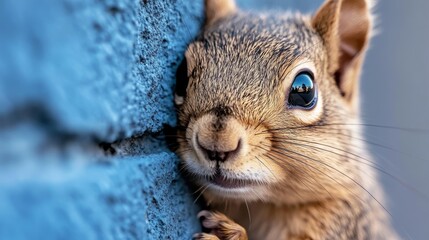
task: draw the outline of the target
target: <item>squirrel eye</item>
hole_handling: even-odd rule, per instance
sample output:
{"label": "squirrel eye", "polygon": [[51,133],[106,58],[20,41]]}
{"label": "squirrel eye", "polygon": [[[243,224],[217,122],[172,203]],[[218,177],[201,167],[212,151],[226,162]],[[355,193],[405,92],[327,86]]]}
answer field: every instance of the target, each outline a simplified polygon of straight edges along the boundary
{"label": "squirrel eye", "polygon": [[293,107],[308,109],[312,109],[315,105],[317,101],[317,95],[313,80],[313,75],[308,72],[300,72],[295,78],[293,82],[289,93],[288,104],[290,107],[295,108]]}
{"label": "squirrel eye", "polygon": [[182,105],[184,101],[185,95],[186,97],[186,92],[189,80],[188,74],[187,63],[186,58],[184,58],[178,68],[176,72],[176,80],[175,93],[174,100],[176,105]]}

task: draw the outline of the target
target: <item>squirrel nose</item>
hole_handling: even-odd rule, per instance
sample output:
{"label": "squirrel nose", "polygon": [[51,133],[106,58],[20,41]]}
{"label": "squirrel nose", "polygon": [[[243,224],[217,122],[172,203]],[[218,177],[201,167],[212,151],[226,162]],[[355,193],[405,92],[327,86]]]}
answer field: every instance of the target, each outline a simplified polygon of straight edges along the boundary
{"label": "squirrel nose", "polygon": [[239,152],[239,151],[241,147],[241,140],[240,138],[235,146],[237,146],[231,150],[231,148],[227,149],[226,147],[215,146],[211,147],[211,148],[204,145],[197,136],[197,142],[198,146],[207,158],[207,159],[211,161],[224,162],[230,159]]}

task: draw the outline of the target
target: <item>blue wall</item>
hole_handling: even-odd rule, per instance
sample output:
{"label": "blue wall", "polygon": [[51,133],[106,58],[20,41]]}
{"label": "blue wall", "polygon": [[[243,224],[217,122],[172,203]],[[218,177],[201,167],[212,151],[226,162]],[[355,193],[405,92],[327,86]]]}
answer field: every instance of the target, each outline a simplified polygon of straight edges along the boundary
{"label": "blue wall", "polygon": [[[203,20],[203,1],[87,0],[6,0],[0,2],[0,140],[0,239],[187,239],[200,228],[196,217],[197,209],[190,192],[178,174],[176,156],[164,147],[158,133],[164,124],[174,125],[175,118],[171,95],[175,69],[181,58],[188,42],[195,36]],[[105,143],[114,142],[115,154]]]}

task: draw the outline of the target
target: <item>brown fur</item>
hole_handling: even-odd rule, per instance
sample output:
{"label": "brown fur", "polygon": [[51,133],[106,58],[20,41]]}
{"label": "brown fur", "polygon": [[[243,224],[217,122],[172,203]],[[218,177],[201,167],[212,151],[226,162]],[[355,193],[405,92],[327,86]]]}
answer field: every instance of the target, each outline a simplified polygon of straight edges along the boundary
{"label": "brown fur", "polygon": [[[198,39],[190,45],[186,53],[187,70],[181,78],[187,78],[186,94],[178,103],[179,126],[179,151],[187,175],[196,183],[213,212],[202,211],[203,223],[211,232],[194,235],[199,239],[395,239],[383,206],[383,196],[373,169],[374,165],[362,143],[357,112],[358,98],[357,83],[371,28],[370,5],[363,0],[328,0],[313,17],[287,13],[281,14],[264,14],[246,13],[236,10],[234,3],[229,0],[206,0],[206,25]],[[313,71],[318,93],[318,103],[313,110],[292,109],[286,104],[289,90],[295,75],[303,68]],[[209,180],[220,174],[227,181],[240,182],[243,187],[230,189],[217,186]],[[226,161],[213,161],[208,159],[205,150],[230,153]]]}

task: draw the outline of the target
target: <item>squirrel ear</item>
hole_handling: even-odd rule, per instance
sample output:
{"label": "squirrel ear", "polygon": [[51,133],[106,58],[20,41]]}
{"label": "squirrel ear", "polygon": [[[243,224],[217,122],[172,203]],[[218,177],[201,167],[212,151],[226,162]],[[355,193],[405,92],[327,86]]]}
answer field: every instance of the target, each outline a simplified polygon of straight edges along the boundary
{"label": "squirrel ear", "polygon": [[205,0],[205,7],[206,25],[210,25],[211,24],[217,20],[230,14],[236,11],[236,5],[234,0]]}
{"label": "squirrel ear", "polygon": [[329,64],[328,70],[335,78],[339,88],[345,99],[353,103],[358,93],[358,81],[364,57],[371,33],[372,21],[370,0],[327,0],[323,6],[318,11],[312,19],[312,25],[321,36],[327,49]]}

